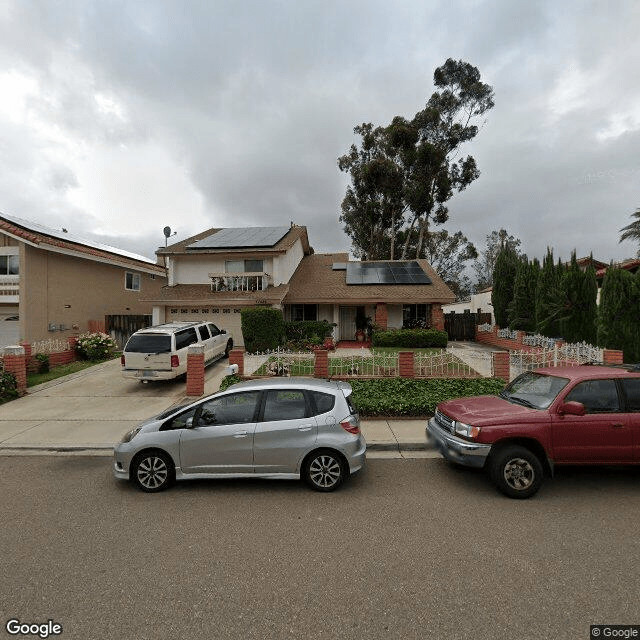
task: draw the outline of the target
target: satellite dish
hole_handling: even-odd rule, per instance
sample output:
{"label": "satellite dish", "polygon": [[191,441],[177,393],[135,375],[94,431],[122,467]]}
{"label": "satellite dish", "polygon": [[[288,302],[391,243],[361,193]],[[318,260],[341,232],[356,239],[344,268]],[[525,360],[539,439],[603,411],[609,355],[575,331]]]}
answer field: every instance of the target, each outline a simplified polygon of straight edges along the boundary
{"label": "satellite dish", "polygon": [[168,238],[171,236],[171,229],[169,226],[165,226],[167,227],[164,227],[163,232],[165,237]]}

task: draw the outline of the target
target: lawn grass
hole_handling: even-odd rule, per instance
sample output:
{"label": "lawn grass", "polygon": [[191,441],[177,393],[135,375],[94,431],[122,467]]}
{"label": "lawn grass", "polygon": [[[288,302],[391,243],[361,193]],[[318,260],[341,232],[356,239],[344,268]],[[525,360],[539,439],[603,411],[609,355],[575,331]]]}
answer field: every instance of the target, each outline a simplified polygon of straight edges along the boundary
{"label": "lawn grass", "polygon": [[27,375],[27,387],[31,387],[72,374],[96,365],[106,362],[120,355],[105,360],[95,361],[76,361],[63,365],[52,368],[48,373],[35,373]]}

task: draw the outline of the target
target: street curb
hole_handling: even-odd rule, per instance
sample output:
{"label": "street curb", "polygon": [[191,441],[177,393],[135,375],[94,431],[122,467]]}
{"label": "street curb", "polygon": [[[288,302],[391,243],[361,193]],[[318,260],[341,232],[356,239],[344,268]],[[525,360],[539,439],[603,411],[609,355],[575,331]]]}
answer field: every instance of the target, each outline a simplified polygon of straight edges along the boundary
{"label": "street curb", "polygon": [[102,457],[113,456],[114,447],[82,446],[27,446],[25,447],[14,447],[0,448],[0,456],[34,456],[39,455],[43,456],[47,455],[80,455]]}

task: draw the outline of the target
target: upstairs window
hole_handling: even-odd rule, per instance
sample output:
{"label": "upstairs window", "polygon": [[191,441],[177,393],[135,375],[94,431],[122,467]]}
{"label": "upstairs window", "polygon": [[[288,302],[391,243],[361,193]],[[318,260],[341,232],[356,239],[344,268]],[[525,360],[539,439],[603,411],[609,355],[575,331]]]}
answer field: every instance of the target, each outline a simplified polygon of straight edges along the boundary
{"label": "upstairs window", "polygon": [[133,291],[140,291],[141,287],[141,278],[140,274],[130,272],[126,272],[125,277],[125,289]]}
{"label": "upstairs window", "polygon": [[229,260],[225,262],[225,273],[261,273],[264,271],[263,264],[263,260]]}
{"label": "upstairs window", "polygon": [[19,275],[19,255],[0,255],[0,275]]}

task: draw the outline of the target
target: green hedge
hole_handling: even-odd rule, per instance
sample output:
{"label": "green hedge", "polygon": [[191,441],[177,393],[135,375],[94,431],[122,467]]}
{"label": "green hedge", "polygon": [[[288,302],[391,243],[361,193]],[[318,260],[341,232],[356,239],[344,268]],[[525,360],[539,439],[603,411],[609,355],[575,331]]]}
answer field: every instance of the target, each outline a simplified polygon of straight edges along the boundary
{"label": "green hedge", "polygon": [[284,320],[280,310],[269,307],[254,307],[241,310],[241,324],[246,350],[250,353],[275,349],[280,346],[284,345],[285,339]]}
{"label": "green hedge", "polygon": [[244,381],[242,380],[244,379],[237,375],[229,375],[224,377],[221,381],[220,386],[220,391],[223,391],[233,384]]}
{"label": "green hedge", "polygon": [[504,389],[505,381],[495,378],[459,379],[437,379],[415,380],[404,378],[384,378],[367,380],[349,380],[353,390],[352,399],[362,416],[420,416],[433,415],[438,404],[446,400],[462,397],[481,395],[494,395]]}
{"label": "green hedge", "polygon": [[[462,397],[481,395],[495,395],[505,387],[505,381],[495,378],[457,379],[437,379],[415,380],[403,378],[383,378],[379,379],[357,380],[349,380],[353,390],[353,401],[362,416],[421,416],[434,415],[436,405],[446,400]],[[243,380],[239,376],[233,375],[222,378],[220,390],[226,390],[230,385]]]}
{"label": "green hedge", "polygon": [[372,336],[372,346],[389,347],[424,348],[432,347],[437,348],[446,348],[448,340],[448,336],[446,332],[433,329],[401,329],[397,330],[375,331]]}
{"label": "green hedge", "polygon": [[318,336],[320,343],[326,338],[331,336],[334,325],[326,321],[294,321],[285,323],[285,333],[288,341],[303,342],[307,342]]}

